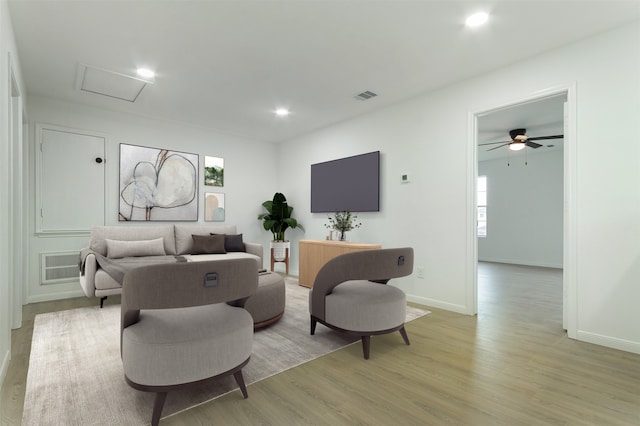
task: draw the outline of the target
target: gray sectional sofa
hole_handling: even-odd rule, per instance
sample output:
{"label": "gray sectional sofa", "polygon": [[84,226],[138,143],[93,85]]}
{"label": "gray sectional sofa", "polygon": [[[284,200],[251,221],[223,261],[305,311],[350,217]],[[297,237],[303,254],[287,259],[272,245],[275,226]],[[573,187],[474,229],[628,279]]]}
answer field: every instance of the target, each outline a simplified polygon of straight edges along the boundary
{"label": "gray sectional sofa", "polygon": [[102,303],[107,296],[121,294],[124,274],[130,269],[146,264],[199,261],[235,258],[251,258],[256,260],[259,269],[263,269],[263,245],[242,241],[242,234],[237,234],[236,225],[205,225],[167,224],[150,226],[96,226],[91,229],[89,246],[81,251],[80,268],[80,283],[87,297],[99,297]]}

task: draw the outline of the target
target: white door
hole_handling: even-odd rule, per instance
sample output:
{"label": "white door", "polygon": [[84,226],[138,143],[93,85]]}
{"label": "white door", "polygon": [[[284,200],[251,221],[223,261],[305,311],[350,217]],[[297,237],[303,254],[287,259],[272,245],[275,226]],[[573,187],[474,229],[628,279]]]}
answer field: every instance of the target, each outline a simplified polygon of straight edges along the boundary
{"label": "white door", "polygon": [[38,232],[88,231],[91,226],[104,224],[105,216],[105,137],[87,132],[44,126],[39,126],[39,173],[38,180],[39,186],[38,227]]}

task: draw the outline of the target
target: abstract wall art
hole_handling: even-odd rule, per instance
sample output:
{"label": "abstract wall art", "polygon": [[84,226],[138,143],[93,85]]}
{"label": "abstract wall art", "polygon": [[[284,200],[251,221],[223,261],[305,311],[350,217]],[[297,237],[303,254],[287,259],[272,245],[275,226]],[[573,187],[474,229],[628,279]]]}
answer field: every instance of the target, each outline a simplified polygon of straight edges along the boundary
{"label": "abstract wall art", "polygon": [[205,193],[205,221],[225,221],[225,194],[221,193]]}
{"label": "abstract wall art", "polygon": [[219,157],[215,157],[205,156],[205,161],[204,184],[208,186],[215,186],[224,187],[224,159]]}
{"label": "abstract wall art", "polygon": [[199,156],[195,154],[124,144],[120,145],[119,221],[198,221],[198,192],[197,188],[198,178]]}

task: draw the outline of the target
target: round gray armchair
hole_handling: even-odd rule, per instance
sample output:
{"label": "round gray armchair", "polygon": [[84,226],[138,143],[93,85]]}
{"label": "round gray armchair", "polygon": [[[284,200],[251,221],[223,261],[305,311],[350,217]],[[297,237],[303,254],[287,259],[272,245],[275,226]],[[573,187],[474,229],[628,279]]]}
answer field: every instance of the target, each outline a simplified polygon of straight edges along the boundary
{"label": "round gray armchair", "polygon": [[248,397],[241,370],[249,361],[252,352],[253,334],[253,318],[244,308],[231,306],[225,302],[245,300],[258,289],[258,266],[254,259],[244,259],[150,265],[131,270],[125,275],[122,293],[121,310],[121,353],[126,383],[138,390],[156,393],[151,425],[157,425],[161,416],[167,392],[200,385],[223,376],[233,375],[244,397]]}
{"label": "round gray armchair", "polygon": [[317,275],[312,289],[309,294],[309,302],[311,334],[315,334],[316,326],[318,322],[334,330],[361,337],[364,358],[369,359],[371,336],[399,331],[405,343],[410,344],[404,325],[406,317],[406,297],[404,292],[396,287],[386,285],[389,279],[410,275],[413,269],[413,248],[395,248],[393,249],[370,250],[345,254],[332,259],[321,268]]}

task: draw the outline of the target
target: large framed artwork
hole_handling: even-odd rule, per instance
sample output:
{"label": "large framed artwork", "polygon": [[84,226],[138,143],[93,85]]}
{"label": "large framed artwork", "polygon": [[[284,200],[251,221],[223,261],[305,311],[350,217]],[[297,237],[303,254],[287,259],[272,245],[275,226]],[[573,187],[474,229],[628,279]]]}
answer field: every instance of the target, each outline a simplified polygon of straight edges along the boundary
{"label": "large framed artwork", "polygon": [[219,157],[205,156],[205,163],[204,184],[208,186],[215,186],[224,187],[224,159]]}
{"label": "large framed artwork", "polygon": [[198,178],[199,156],[196,154],[124,144],[120,144],[119,221],[198,221]]}
{"label": "large framed artwork", "polygon": [[205,221],[225,221],[225,194],[221,193],[205,193]]}

